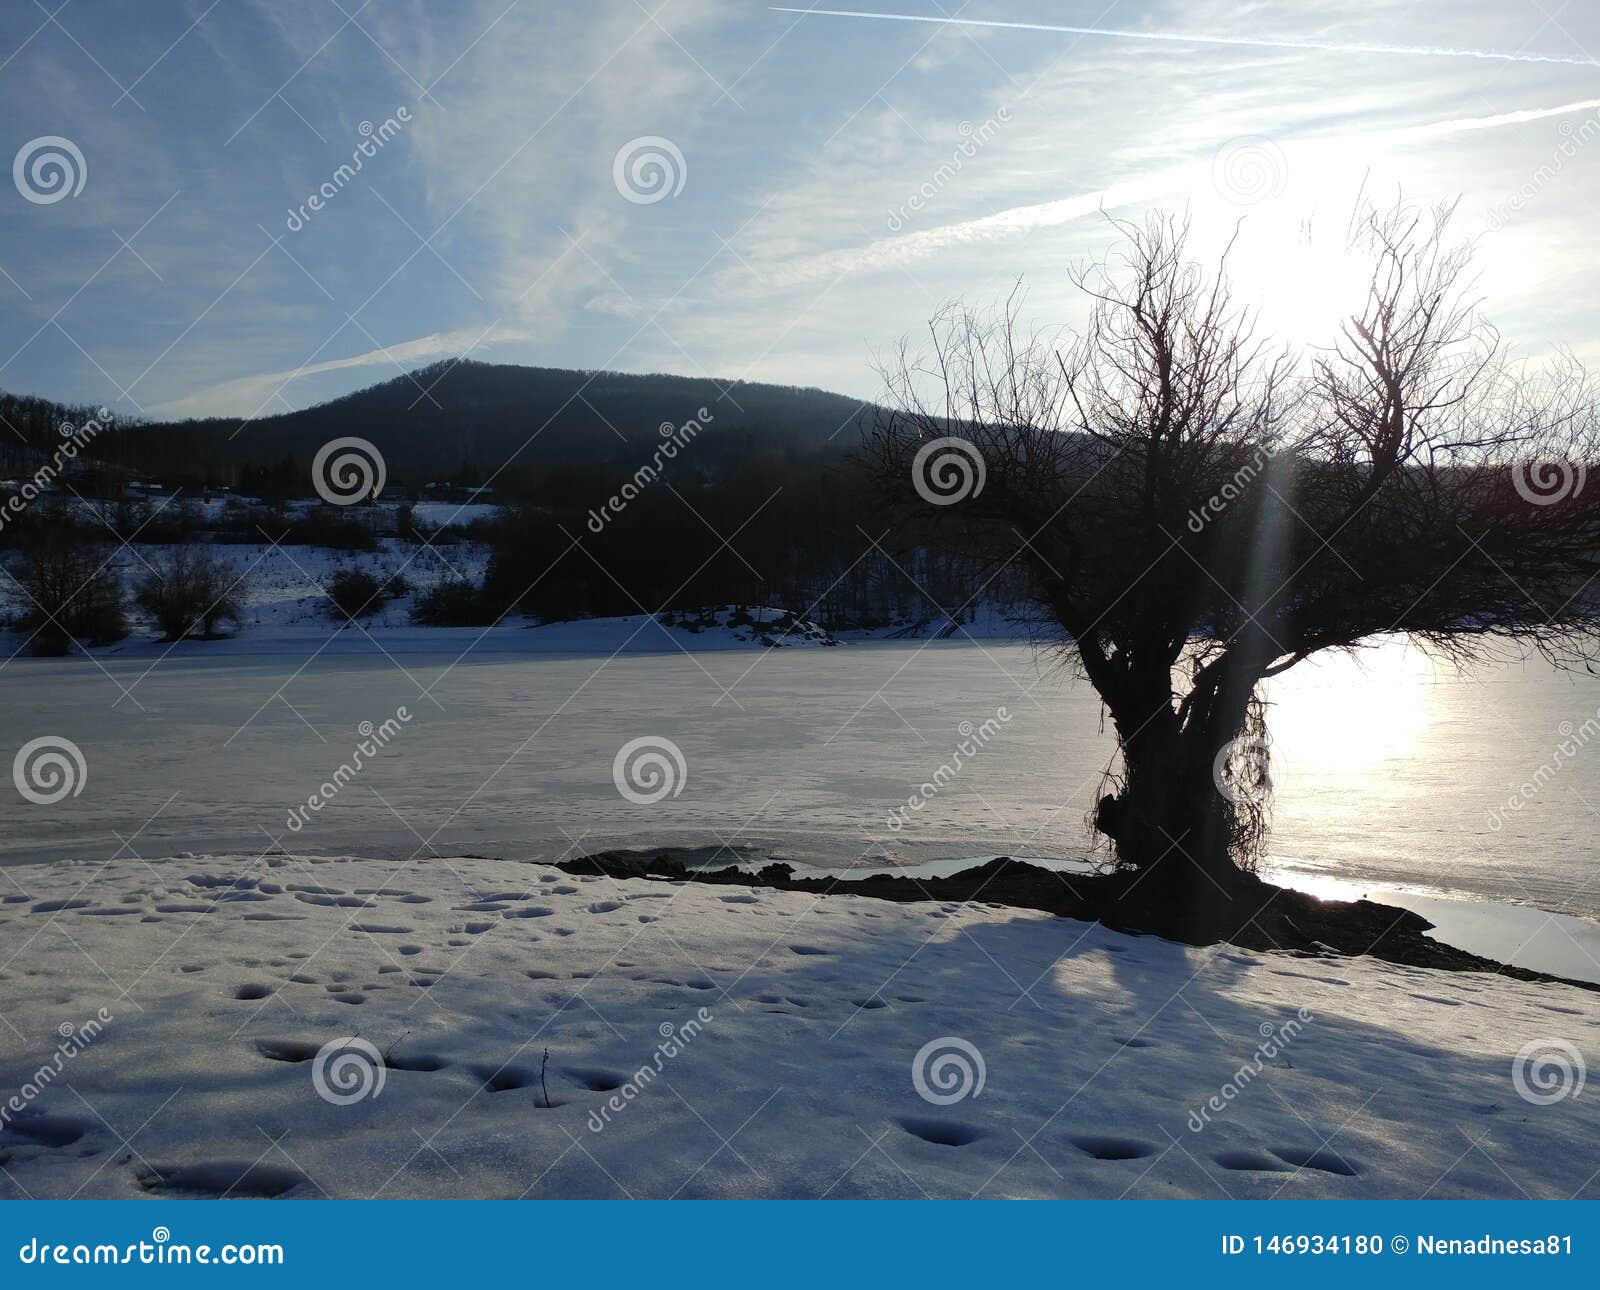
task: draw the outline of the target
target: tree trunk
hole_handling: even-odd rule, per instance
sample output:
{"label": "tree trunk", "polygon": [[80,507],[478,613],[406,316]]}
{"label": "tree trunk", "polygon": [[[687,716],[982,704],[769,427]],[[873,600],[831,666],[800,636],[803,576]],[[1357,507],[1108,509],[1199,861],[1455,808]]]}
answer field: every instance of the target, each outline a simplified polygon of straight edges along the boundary
{"label": "tree trunk", "polygon": [[1249,802],[1234,802],[1224,795],[1218,783],[1218,759],[1227,745],[1244,734],[1249,690],[1241,702],[1234,698],[1189,711],[1184,721],[1172,710],[1170,692],[1140,704],[1125,718],[1112,713],[1119,735],[1124,780],[1117,794],[1100,799],[1094,826],[1112,840],[1119,865],[1131,875],[1124,898],[1129,913],[1153,928],[1170,927],[1186,935],[1231,926],[1234,903],[1245,882],[1235,849],[1240,813],[1254,809]]}

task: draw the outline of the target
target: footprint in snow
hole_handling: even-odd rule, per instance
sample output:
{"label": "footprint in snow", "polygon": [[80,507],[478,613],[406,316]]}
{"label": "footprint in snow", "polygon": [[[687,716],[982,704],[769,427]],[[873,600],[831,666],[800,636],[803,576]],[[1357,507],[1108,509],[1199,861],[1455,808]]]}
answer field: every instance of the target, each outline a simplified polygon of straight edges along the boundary
{"label": "footprint in snow", "polygon": [[1344,1176],[1357,1176],[1358,1169],[1340,1154],[1329,1148],[1321,1148],[1310,1150],[1292,1147],[1284,1148],[1271,1148],[1272,1153],[1290,1165],[1299,1168],[1307,1168]]}
{"label": "footprint in snow", "polygon": [[906,1132],[926,1142],[947,1147],[959,1147],[967,1145],[985,1136],[984,1131],[973,1126],[952,1120],[929,1117],[903,1117],[897,1122]]}
{"label": "footprint in snow", "polygon": [[1219,1152],[1213,1156],[1214,1161],[1222,1168],[1234,1171],[1255,1172],[1287,1172],[1289,1167],[1281,1159],[1263,1152],[1249,1149],[1239,1149]]}
{"label": "footprint in snow", "polygon": [[609,1092],[620,1088],[627,1078],[624,1074],[604,1068],[592,1067],[579,1067],[577,1068],[563,1068],[563,1074],[587,1091],[598,1092]]}
{"label": "footprint in snow", "polygon": [[279,1040],[263,1039],[256,1042],[256,1048],[260,1055],[270,1060],[286,1063],[301,1063],[313,1059],[320,1046],[312,1043],[293,1040]]}
{"label": "footprint in snow", "polygon": [[1154,1153],[1156,1149],[1153,1145],[1136,1139],[1099,1135],[1070,1136],[1070,1141],[1080,1150],[1096,1159],[1108,1161],[1115,1161],[1141,1159]]}
{"label": "footprint in snow", "polygon": [[92,1126],[88,1121],[68,1116],[33,1114],[22,1116],[8,1123],[0,1133],[0,1142],[13,1147],[23,1145],[60,1149],[78,1142]]}
{"label": "footprint in snow", "polygon": [[219,1162],[152,1168],[140,1175],[138,1181],[146,1191],[213,1198],[276,1198],[308,1183],[307,1178],[296,1170],[281,1166],[244,1162]]}
{"label": "footprint in snow", "polygon": [[[545,1109],[546,1105],[538,1069],[512,1065],[496,1066],[480,1065],[469,1068],[482,1080],[485,1091],[497,1093],[532,1088],[536,1094],[535,1105],[540,1109]],[[552,1097],[547,1104],[551,1108],[558,1107],[564,1103]]]}

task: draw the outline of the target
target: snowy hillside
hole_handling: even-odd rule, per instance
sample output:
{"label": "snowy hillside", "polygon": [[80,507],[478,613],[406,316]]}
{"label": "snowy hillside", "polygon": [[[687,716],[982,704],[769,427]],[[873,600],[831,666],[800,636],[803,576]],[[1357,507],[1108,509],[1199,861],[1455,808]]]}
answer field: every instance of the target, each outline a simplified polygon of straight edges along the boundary
{"label": "snowy hillside", "polygon": [[[217,545],[211,548],[236,580],[244,613],[233,642],[207,641],[202,648],[219,652],[259,652],[311,637],[324,639],[337,631],[382,648],[455,650],[483,635],[484,628],[422,628],[411,621],[418,596],[442,581],[464,579],[481,584],[491,554],[486,544],[463,541],[436,547],[384,537],[375,552],[341,551],[323,547],[261,543]],[[512,614],[491,630],[490,647],[547,652],[641,652],[829,645],[868,640],[1026,640],[1033,634],[1033,625],[1020,609],[984,603],[963,611],[960,620],[928,617],[871,629],[832,633],[799,612],[783,607],[722,607],[542,623]],[[142,542],[118,550],[110,565],[124,583],[131,637],[96,652],[127,653],[161,635],[133,601],[132,587],[152,570],[161,568],[170,548]],[[384,583],[398,574],[406,593],[383,601],[355,626],[333,617],[328,589],[341,570],[360,570]],[[28,611],[29,601],[19,585],[8,577],[0,582],[0,622]],[[442,520],[461,508],[434,502],[433,506]],[[20,636],[7,653],[22,646]]]}
{"label": "snowy hillside", "polygon": [[0,1034],[0,1077],[27,1100],[0,1131],[0,1195],[569,1196],[1162,1196],[1311,1197],[1595,1196],[1600,1101],[1559,1080],[1562,1053],[1600,1055],[1600,1008],[1591,992],[1356,960],[1310,959],[1186,947],[1029,912],[571,876],[541,865],[491,860],[310,860],[280,855],[11,867],[0,923],[9,944],[7,1026]]}

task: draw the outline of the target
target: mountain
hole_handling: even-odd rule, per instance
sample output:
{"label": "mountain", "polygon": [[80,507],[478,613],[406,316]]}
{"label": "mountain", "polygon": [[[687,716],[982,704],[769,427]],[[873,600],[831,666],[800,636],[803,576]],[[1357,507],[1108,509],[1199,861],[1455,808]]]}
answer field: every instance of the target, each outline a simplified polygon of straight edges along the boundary
{"label": "mountain", "polygon": [[812,388],[664,375],[554,369],[463,361],[434,364],[308,409],[247,421],[225,418],[132,425],[104,450],[108,457],[131,469],[159,476],[166,482],[234,482],[244,469],[270,467],[291,458],[302,472],[321,445],[338,436],[360,436],[379,446],[392,480],[414,483],[492,473],[510,461],[516,473],[633,460],[658,442],[662,426],[700,420],[703,466],[727,456],[767,452],[806,456],[854,445],[860,423],[873,409],[851,398]]}

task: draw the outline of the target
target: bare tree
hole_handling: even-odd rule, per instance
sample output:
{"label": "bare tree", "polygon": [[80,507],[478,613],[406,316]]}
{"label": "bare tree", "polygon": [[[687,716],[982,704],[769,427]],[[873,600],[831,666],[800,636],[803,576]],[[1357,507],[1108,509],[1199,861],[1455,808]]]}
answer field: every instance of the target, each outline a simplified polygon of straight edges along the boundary
{"label": "bare tree", "polygon": [[242,576],[204,545],[172,545],[135,587],[135,601],[172,642],[188,638],[216,639],[224,622],[240,627],[244,586]]}
{"label": "bare tree", "polygon": [[1533,373],[1509,363],[1470,295],[1469,252],[1448,243],[1449,207],[1422,212],[1400,204],[1386,212],[1363,207],[1350,224],[1351,244],[1371,270],[1365,296],[1331,348],[1300,358],[1265,338],[1228,287],[1227,252],[1210,272],[1187,260],[1188,226],[1167,216],[1124,225],[1121,260],[1073,272],[1091,307],[1083,331],[1060,339],[1022,330],[1016,296],[996,315],[955,307],[933,319],[931,353],[902,352],[888,375],[892,399],[867,439],[869,467],[918,535],[951,541],[994,570],[1019,564],[1110,714],[1120,748],[1092,821],[1150,901],[1189,909],[1194,920],[1234,907],[1264,843],[1268,778],[1262,683],[1315,654],[1396,632],[1460,660],[1512,645],[1536,647],[1563,664],[1590,660],[1596,643],[1592,579],[1600,569],[1600,488],[1583,488],[1596,437],[1591,387],[1570,360]]}
{"label": "bare tree", "polygon": [[110,644],[128,635],[120,573],[114,566],[115,550],[70,524],[55,524],[32,531],[21,547],[19,569],[15,574],[1,566],[5,580],[16,590],[23,606],[16,625],[28,634],[28,646],[34,653],[50,656],[66,655],[74,645],[82,647]]}

